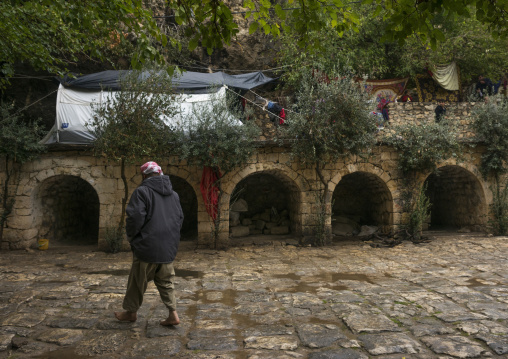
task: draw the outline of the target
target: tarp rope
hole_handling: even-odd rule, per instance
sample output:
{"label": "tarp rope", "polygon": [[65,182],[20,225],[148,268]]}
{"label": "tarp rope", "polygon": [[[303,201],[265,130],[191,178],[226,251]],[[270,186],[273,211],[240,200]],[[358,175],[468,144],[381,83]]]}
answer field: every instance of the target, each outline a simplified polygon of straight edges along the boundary
{"label": "tarp rope", "polygon": [[58,90],[59,89],[55,90],[41,98],[30,104],[21,109],[14,114],[6,118],[6,120],[16,116],[17,115],[23,111],[27,109],[33,105],[34,105],[39,102],[48,97],[54,93],[58,91]]}
{"label": "tarp rope", "polygon": [[[270,112],[262,106],[256,103],[236,92],[226,87],[227,90],[235,94],[253,105],[261,109],[265,112]],[[280,120],[286,121],[284,119],[275,114],[271,112],[269,113],[272,114],[272,115]],[[254,93],[253,91],[249,90],[250,91]],[[260,95],[259,97],[261,97]]]}

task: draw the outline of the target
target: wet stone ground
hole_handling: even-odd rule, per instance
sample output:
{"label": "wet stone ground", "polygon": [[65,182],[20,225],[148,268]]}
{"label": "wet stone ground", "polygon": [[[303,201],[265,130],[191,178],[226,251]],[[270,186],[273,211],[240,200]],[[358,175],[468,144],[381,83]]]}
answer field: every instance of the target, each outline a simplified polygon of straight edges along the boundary
{"label": "wet stone ground", "polygon": [[96,251],[91,247],[52,247],[47,251],[0,252],[0,358],[163,358],[234,359],[307,358],[311,359],[418,358],[508,358],[508,237],[485,237],[478,234],[435,234],[432,242],[417,245],[407,242],[393,248],[374,248],[360,241],[338,242],[323,248],[296,247],[292,238],[257,241],[251,239],[226,251],[195,249],[192,243],[184,243],[175,263],[177,270],[177,295],[181,326],[165,328],[157,323],[168,314],[151,283],[135,323],[119,323],[113,316],[113,310],[120,310],[131,259],[131,253],[108,254]]}

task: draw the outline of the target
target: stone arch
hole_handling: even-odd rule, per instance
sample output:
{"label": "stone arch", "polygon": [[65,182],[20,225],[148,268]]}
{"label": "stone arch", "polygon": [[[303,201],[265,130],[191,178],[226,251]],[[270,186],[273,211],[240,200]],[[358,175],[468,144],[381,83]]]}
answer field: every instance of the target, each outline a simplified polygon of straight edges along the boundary
{"label": "stone arch", "polygon": [[57,243],[64,244],[98,244],[100,209],[100,201],[96,191],[92,185],[80,177],[71,175],[56,175],[47,178],[40,182],[33,194],[35,228],[38,228],[38,238],[47,238]]}
{"label": "stone arch", "polygon": [[[301,184],[303,177],[298,181],[294,179],[302,176],[277,166],[272,166],[268,165],[259,170],[242,170],[234,176],[232,181],[228,181],[225,186],[225,193],[228,193],[231,201],[229,205],[240,199],[246,200],[248,207],[248,211],[243,214],[241,219],[245,218],[255,221],[261,220],[270,224],[265,227],[264,233],[268,235],[271,226],[282,227],[287,227],[291,233],[300,234],[302,230],[302,220],[301,216],[302,194]],[[275,208],[279,218],[275,215],[270,216],[268,212],[272,207]],[[265,219],[257,218],[257,215],[261,216]],[[258,233],[259,229],[253,232]],[[229,219],[233,222],[233,218]]]}
{"label": "stone arch", "polygon": [[463,227],[467,227],[471,230],[480,230],[485,223],[488,209],[486,197],[484,189],[480,180],[475,176],[471,170],[455,164],[446,164],[438,169],[438,171],[429,175],[424,182],[427,186],[427,195],[430,199],[431,205],[430,229],[455,229]]}
{"label": "stone arch", "polygon": [[181,231],[182,240],[193,240],[197,238],[198,222],[198,199],[194,188],[189,182],[180,176],[170,175],[171,182],[175,191],[179,196],[181,205],[184,215],[184,220]]}
{"label": "stone arch", "polygon": [[[351,228],[355,228],[354,232],[359,230],[359,226],[364,225],[370,225],[377,226],[384,231],[389,231],[393,225],[393,198],[391,190],[385,181],[387,175],[379,176],[383,173],[377,170],[374,173],[356,168],[348,168],[354,170],[349,173],[343,174],[334,189],[332,197],[332,229],[335,234],[343,234],[350,233]],[[346,224],[340,226],[338,223]]]}

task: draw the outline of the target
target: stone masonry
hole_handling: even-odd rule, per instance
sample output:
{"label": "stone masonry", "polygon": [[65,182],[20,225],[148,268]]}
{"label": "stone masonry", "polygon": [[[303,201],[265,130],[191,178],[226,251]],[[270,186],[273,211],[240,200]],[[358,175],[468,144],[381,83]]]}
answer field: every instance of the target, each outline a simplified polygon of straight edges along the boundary
{"label": "stone masonry", "polygon": [[[108,228],[116,226],[121,214],[121,201],[124,191],[119,164],[93,157],[89,150],[53,150],[42,155],[38,160],[24,164],[16,172],[15,180],[11,179],[9,189],[15,200],[12,213],[8,216],[1,245],[3,250],[35,247],[39,238],[54,240],[65,237],[87,237],[87,243],[94,242],[102,248],[106,245],[104,237]],[[334,205],[326,222],[328,226],[332,225],[332,214],[347,212],[361,217],[366,224],[374,224],[387,231],[398,226],[402,219],[400,194],[402,183],[401,173],[397,170],[397,154],[393,148],[379,144],[367,159],[353,158],[326,166],[325,175],[330,181],[329,191],[333,193]],[[288,149],[262,140],[261,145],[246,165],[224,177],[222,212],[221,240],[227,245],[229,239],[229,213],[230,197],[240,183],[245,184],[247,179],[253,176],[269,177],[288,202],[287,210],[290,233],[298,235],[311,235],[317,211],[315,204],[317,183],[314,171],[289,160]],[[431,225],[458,227],[473,230],[485,227],[492,196],[489,182],[483,180],[478,171],[482,150],[479,145],[465,152],[462,162],[452,159],[438,165],[442,174],[436,177],[428,173],[420,178],[421,182],[427,181],[433,203],[433,214],[449,213],[440,222],[435,214]],[[194,228],[200,245],[208,245],[211,223],[200,192],[201,168],[192,167],[174,158],[169,158],[161,165],[165,174],[169,174],[185,202],[184,207],[188,230]],[[386,127],[407,121],[433,121],[435,104],[407,103],[392,104],[390,112],[391,123]],[[470,110],[475,104],[459,103],[450,112],[453,120],[460,122],[462,137],[472,137],[468,127]],[[142,163],[126,167],[130,195],[142,179],[137,168]],[[263,125],[263,139],[267,139],[275,130],[272,122],[258,115],[257,121]],[[244,196],[256,197],[246,185]],[[6,173],[0,171],[0,181],[3,187]],[[5,159],[0,159],[0,168],[5,168]]]}

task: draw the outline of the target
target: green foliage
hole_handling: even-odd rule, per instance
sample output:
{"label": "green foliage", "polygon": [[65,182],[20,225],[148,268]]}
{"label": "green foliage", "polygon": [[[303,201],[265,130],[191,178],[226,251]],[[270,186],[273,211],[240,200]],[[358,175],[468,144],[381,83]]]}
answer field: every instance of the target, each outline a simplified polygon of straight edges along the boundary
{"label": "green foliage", "polygon": [[425,184],[415,185],[410,179],[406,179],[406,183],[402,192],[403,207],[403,211],[408,214],[408,221],[403,226],[410,238],[417,241],[421,239],[422,229],[423,231],[423,225],[430,215],[431,204],[429,199],[426,195],[427,185]]}
{"label": "green foliage", "polygon": [[144,9],[142,0],[107,0],[75,1],[71,4],[64,0],[47,0],[43,1],[31,0],[9,0],[0,2],[0,58],[2,62],[0,69],[4,76],[1,80],[0,86],[4,85],[13,74],[13,64],[20,62],[25,62],[37,70],[45,70],[51,73],[64,74],[70,63],[77,62],[81,57],[102,60],[107,60],[112,48],[127,42],[126,35],[135,34],[135,50],[131,57],[132,65],[137,68],[147,61],[165,63],[163,56],[155,47],[159,44],[166,47],[169,39],[159,30],[150,10]]}
{"label": "green foliage", "polygon": [[[69,2],[65,0],[9,0],[0,2],[0,50],[1,68],[0,86],[4,87],[14,72],[14,65],[23,62],[38,70],[45,70],[51,73],[64,74],[70,65],[84,58],[95,61],[111,60],[118,48],[129,49],[133,45],[131,56],[131,67],[141,69],[145,63],[167,64],[171,61],[180,62],[172,53],[164,50],[169,47],[180,50],[184,44],[191,51],[201,45],[211,54],[214,49],[229,45],[239,32],[238,19],[224,0],[169,0],[165,2],[166,10],[174,14],[176,23],[184,28],[188,43],[177,34],[165,30],[158,26],[152,11],[144,7],[145,2],[141,0],[97,0]],[[315,32],[324,29],[341,37],[345,34],[359,33],[359,40],[363,38],[373,47],[360,46],[356,52],[367,54],[367,61],[361,60],[362,64],[370,61],[379,73],[391,61],[376,60],[376,55],[384,51],[378,40],[381,35],[386,44],[395,43],[403,44],[407,38],[415,34],[426,48],[436,49],[438,44],[447,40],[447,29],[434,21],[438,15],[445,19],[474,20],[485,33],[491,34],[496,38],[506,38],[507,32],[508,10],[506,1],[479,0],[400,0],[395,2],[390,0],[364,0],[360,2],[345,2],[337,0],[289,0],[283,3],[264,0],[245,0],[243,6],[248,9],[245,18],[250,21],[249,32],[259,31],[277,37],[282,33],[291,33],[300,48],[321,50],[329,42],[326,36],[316,36]],[[346,41],[345,47],[354,49],[355,38]],[[459,50],[463,47],[463,42],[453,48]],[[361,64],[357,67],[370,68]],[[414,60],[411,56],[408,65]],[[455,44],[451,38],[449,44]]]}
{"label": "green foliage", "polygon": [[172,93],[171,79],[165,71],[148,70],[143,72],[137,71],[128,72],[121,81],[122,91],[111,92],[111,96],[109,100],[94,108],[92,121],[87,125],[96,138],[93,144],[95,155],[118,161],[123,160],[128,163],[134,163],[143,157],[150,157],[156,159],[161,159],[171,151],[171,144],[174,140],[174,129],[165,123],[164,118],[170,118],[178,113],[178,96]]}
{"label": "green foliage", "polygon": [[[323,74],[312,74],[308,71],[304,76],[296,94],[296,103],[287,115],[287,121],[288,126],[284,128],[283,137],[291,140],[291,154],[303,164],[313,167],[317,165],[322,166],[328,163],[332,163],[346,156],[361,154],[369,151],[375,140],[376,123],[369,114],[372,106],[368,101],[372,99],[360,86],[354,83],[350,77],[342,77],[338,75],[331,75],[327,77]],[[331,77],[331,81],[326,80]]]}
{"label": "green foliage", "polygon": [[39,124],[38,120],[27,124],[19,118],[18,113],[11,114],[14,105],[7,105],[2,103],[0,107],[0,155],[5,157],[5,175],[5,180],[2,186],[0,197],[0,241],[2,237],[4,225],[8,215],[11,213],[14,201],[9,192],[10,180],[14,171],[14,163],[21,164],[34,159],[42,152],[45,151],[45,147],[39,143],[45,130]]}
{"label": "green foliage", "polygon": [[493,194],[493,201],[490,207],[492,218],[489,222],[494,234],[499,235],[506,235],[508,232],[508,181],[505,179],[502,185],[497,177],[495,185],[490,187]]}
{"label": "green foliage", "polygon": [[384,36],[384,39],[397,41],[402,44],[409,34],[415,34],[431,47],[435,49],[438,42],[443,41],[445,36],[442,28],[435,27],[432,21],[437,14],[443,14],[444,17],[451,18],[458,16],[465,19],[475,17],[481,24],[485,24],[493,35],[497,37],[501,36],[506,37],[508,29],[506,16],[508,12],[508,4],[504,1],[499,1],[481,0],[475,1],[453,0],[441,1],[443,0],[429,0],[425,1],[415,0],[400,0],[395,2],[386,0],[375,0],[379,7],[383,7],[380,11],[387,25],[387,31]]}
{"label": "green foliage", "polygon": [[451,157],[459,157],[461,148],[457,138],[457,129],[456,125],[445,119],[438,123],[423,123],[419,124],[411,123],[393,127],[393,131],[383,139],[388,144],[393,146],[397,151],[399,155],[398,164],[399,169],[405,174],[416,172],[424,173],[425,172],[435,170],[437,163]]}
{"label": "green foliage", "polygon": [[452,157],[460,157],[461,147],[457,139],[457,127],[445,118],[438,123],[423,123],[419,124],[411,123],[393,127],[393,131],[383,139],[388,144],[393,146],[398,151],[398,166],[405,176],[404,184],[401,194],[403,212],[408,216],[403,226],[410,239],[417,241],[421,239],[423,225],[430,214],[430,201],[426,194],[427,185],[417,184],[415,176],[418,173],[423,173],[436,170],[437,163]]}
{"label": "green foliage", "polygon": [[501,175],[507,172],[506,162],[508,159],[508,102],[503,97],[491,97],[488,102],[475,108],[473,114],[474,118],[473,127],[478,140],[482,142],[485,146],[485,150],[482,156],[480,170],[485,180],[490,174],[496,179],[495,184],[491,189],[493,196],[493,202],[490,207],[492,218],[489,222],[495,234],[504,235],[508,233],[508,183],[506,179],[501,183]]}
{"label": "green foliage", "polygon": [[473,114],[474,120],[472,126],[476,135],[478,140],[485,144],[486,148],[481,160],[481,173],[485,178],[490,174],[501,174],[507,172],[506,162],[508,159],[508,103],[505,99],[497,97],[491,97],[487,103],[475,107]]}
{"label": "green foliage", "polygon": [[[281,35],[281,45],[277,60],[280,65],[284,67],[281,74],[287,85],[297,86],[304,73],[301,68],[316,69],[328,73],[336,70],[342,73],[350,72],[359,76],[366,76],[373,78],[394,77],[401,65],[401,45],[389,42],[384,43],[380,41],[386,27],[381,17],[373,16],[376,7],[354,4],[353,9],[358,15],[358,22],[355,28],[339,32],[329,24],[319,29],[311,31],[307,34],[309,46],[303,51],[298,42],[300,34],[291,28]],[[300,20],[294,19],[295,23]]]}
{"label": "green foliage", "polygon": [[[454,16],[448,17],[443,11],[430,20],[433,27],[440,30],[443,36],[441,40],[437,41],[434,48],[429,47],[427,43],[417,36],[408,37],[399,55],[398,64],[401,75],[414,75],[430,64],[444,64],[455,61],[460,70],[460,77],[463,82],[477,81],[478,75],[482,74],[490,77],[496,82],[500,79],[506,70],[506,49],[508,45],[508,39],[504,37],[495,37],[489,30],[487,25],[482,23],[474,17]],[[470,12],[473,7],[469,6]]]}
{"label": "green foliage", "polygon": [[212,95],[209,103],[202,106],[194,106],[192,111],[189,115],[182,118],[178,141],[182,159],[186,159],[191,164],[199,166],[205,166],[219,169],[223,175],[246,163],[254,151],[254,141],[260,130],[253,121],[239,122],[245,115],[238,112],[231,101],[217,95]]}
{"label": "green foliage", "polygon": [[376,4],[352,4],[352,11],[358,14],[358,22],[355,28],[339,32],[329,24],[317,30],[310,31],[307,35],[309,45],[304,52],[298,42],[300,35],[292,26],[280,36],[282,44],[277,58],[279,65],[284,66],[281,74],[287,84],[295,85],[301,80],[302,68],[317,69],[327,72],[335,68],[342,72],[349,71],[361,77],[380,78],[404,77],[422,73],[427,66],[455,61],[459,67],[462,80],[468,82],[472,79],[476,80],[479,74],[485,74],[495,80],[499,79],[506,68],[505,54],[508,43],[508,38],[494,38],[485,25],[473,17],[453,16],[446,16],[444,11],[437,13],[429,20],[434,29],[438,29],[443,35],[433,48],[428,44],[427,37],[417,36],[410,32],[405,35],[403,44],[388,36],[393,30],[383,18],[375,15],[378,8]]}
{"label": "green foliage", "polygon": [[178,25],[187,25],[186,34],[189,39],[189,50],[191,51],[200,45],[207,49],[208,54],[211,55],[214,48],[222,48],[224,44],[229,45],[232,38],[234,38],[239,31],[238,26],[229,7],[222,1],[214,1],[208,0],[204,1],[192,0],[168,0],[168,6],[175,10],[175,19]]}
{"label": "green foliage", "polygon": [[21,120],[18,114],[11,114],[14,105],[8,105],[2,104],[0,107],[1,116],[0,121],[0,154],[17,163],[23,163],[32,160],[38,156],[41,152],[45,151],[45,146],[39,143],[45,133],[44,129],[40,124],[38,120],[32,122],[28,124]]}
{"label": "green foliage", "polygon": [[221,90],[212,96],[209,103],[194,106],[191,113],[183,117],[180,126],[179,137],[178,141],[181,159],[186,159],[190,165],[211,167],[215,172],[218,179],[212,186],[217,189],[218,198],[217,217],[212,221],[211,236],[215,249],[226,245],[219,242],[222,220],[221,216],[222,194],[222,178],[229,172],[246,164],[254,150],[254,141],[260,130],[253,121],[239,121],[247,115],[238,112],[232,97],[226,96],[221,96]]}
{"label": "green foliage", "polygon": [[251,31],[261,29],[266,33],[279,34],[279,27],[286,32],[292,31],[296,35],[299,46],[320,47],[320,41],[314,42],[309,34],[314,31],[329,27],[333,29],[340,35],[350,30],[359,31],[359,23],[364,8],[370,9],[372,15],[371,19],[382,19],[384,26],[383,40],[389,42],[398,42],[401,46],[408,37],[414,35],[418,36],[425,45],[435,49],[437,44],[445,39],[443,28],[434,26],[433,20],[437,14],[442,14],[446,18],[453,18],[459,16],[464,19],[473,18],[488,28],[489,33],[496,37],[506,37],[508,33],[508,5],[506,1],[477,0],[400,0],[396,1],[386,0],[364,0],[360,2],[354,2],[307,0],[290,0],[285,4],[289,11],[283,11],[281,6],[277,2],[246,0],[243,5],[251,10],[246,14],[246,18],[252,18],[257,25],[251,25]]}
{"label": "green foliage", "polygon": [[319,194],[317,203],[320,212],[316,218],[316,232],[315,245],[324,245],[326,238],[325,221],[320,219],[327,215],[330,199],[328,188],[329,179],[325,178],[323,171],[324,166],[328,163],[333,163],[346,156],[359,155],[369,152],[371,147],[374,143],[376,127],[374,119],[369,115],[371,104],[369,104],[370,96],[348,77],[332,74],[327,77],[324,73],[314,74],[307,72],[303,77],[296,95],[296,103],[288,114],[286,123],[289,125],[283,129],[282,138],[290,141],[291,155],[303,165],[314,169],[318,179]]}
{"label": "green foliage", "polygon": [[129,192],[127,179],[125,175],[125,163],[135,163],[143,158],[148,157],[153,160],[163,158],[168,155],[176,138],[174,128],[166,124],[165,119],[173,117],[178,111],[176,96],[172,93],[171,80],[166,71],[153,70],[128,72],[121,80],[122,91],[112,92],[110,98],[94,108],[92,121],[87,125],[96,138],[94,144],[94,155],[121,162],[121,176],[124,186],[124,196],[122,200],[122,208],[117,233],[121,233],[124,223],[126,203]]}

